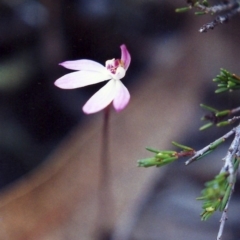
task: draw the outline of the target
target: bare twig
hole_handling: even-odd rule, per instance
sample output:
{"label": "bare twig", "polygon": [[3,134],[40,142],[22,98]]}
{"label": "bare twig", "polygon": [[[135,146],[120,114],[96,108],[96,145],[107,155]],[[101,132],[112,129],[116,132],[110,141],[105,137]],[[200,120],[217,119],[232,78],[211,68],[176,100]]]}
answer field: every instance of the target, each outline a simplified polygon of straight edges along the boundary
{"label": "bare twig", "polygon": [[[234,174],[234,178],[231,184],[231,191],[225,207],[222,214],[220,221],[219,232],[218,230],[217,240],[221,240],[222,238],[224,228],[227,218],[228,220],[227,213],[228,209],[232,194],[234,190],[236,180],[238,171],[238,169],[235,169]],[[240,154],[240,147],[238,144],[238,149],[236,155],[236,156],[239,160]]]}
{"label": "bare twig", "polygon": [[229,119],[228,120],[229,123],[231,124],[240,119],[240,116],[234,116],[233,118]]}
{"label": "bare twig", "polygon": [[239,7],[239,3],[235,1],[232,1],[226,4],[221,4],[210,7],[207,7],[202,4],[198,3],[194,5],[202,11],[206,13],[214,14],[216,13],[220,13],[226,11],[230,11],[235,8],[238,8]]}
{"label": "bare twig", "polygon": [[207,7],[202,4],[198,3],[195,4],[195,6],[203,12],[207,14],[210,14],[223,13],[215,18],[213,21],[206,24],[202,26],[199,30],[199,32],[206,32],[210,29],[214,29],[217,25],[225,23],[231,18],[240,12],[240,5],[239,1],[235,1],[230,1],[226,4],[221,4],[210,7]]}
{"label": "bare twig", "polygon": [[240,107],[238,107],[236,108],[231,110],[231,114],[236,114],[234,113],[240,112]]}
{"label": "bare twig", "polygon": [[209,145],[198,151],[189,159],[184,163],[187,165],[195,161],[196,160],[208,151],[212,149],[213,144],[218,141],[224,140],[231,136],[232,135],[236,132],[236,128],[233,128],[233,129],[218,139],[211,143]]}
{"label": "bare twig", "polygon": [[224,228],[227,218],[228,220],[227,216],[227,212],[230,199],[230,198],[229,196],[229,200],[225,207],[220,220],[220,225],[217,237],[217,240],[221,240],[222,238]]}
{"label": "bare twig", "polygon": [[234,134],[235,132],[235,135],[226,155],[223,159],[224,161],[224,165],[221,170],[220,173],[227,173],[228,179],[227,177],[228,185],[225,195],[223,199],[221,199],[224,208],[222,214],[220,221],[219,232],[218,230],[217,240],[221,240],[222,238],[223,232],[227,218],[227,213],[232,194],[233,193],[236,181],[239,164],[240,156],[240,125],[239,125],[223,136],[215,141],[204,148],[196,152],[194,156],[187,161],[186,164],[188,164],[196,160],[207,152],[212,150],[227,138]]}
{"label": "bare twig", "polygon": [[231,18],[235,15],[240,11],[240,8],[233,10],[231,12],[224,14],[226,15],[217,16],[213,21],[202,26],[199,30],[199,32],[203,33],[204,32],[208,32],[206,31],[210,29],[213,30],[217,25],[222,24],[228,22],[230,18]]}
{"label": "bare twig", "polygon": [[229,177],[229,183],[232,184],[233,184],[234,180],[234,174],[233,159],[235,159],[236,155],[239,154],[240,136],[240,126],[239,126],[235,128],[235,136],[233,141],[230,146],[230,147],[226,156],[223,160],[225,161],[225,163],[221,171],[222,172],[229,172],[230,176]]}

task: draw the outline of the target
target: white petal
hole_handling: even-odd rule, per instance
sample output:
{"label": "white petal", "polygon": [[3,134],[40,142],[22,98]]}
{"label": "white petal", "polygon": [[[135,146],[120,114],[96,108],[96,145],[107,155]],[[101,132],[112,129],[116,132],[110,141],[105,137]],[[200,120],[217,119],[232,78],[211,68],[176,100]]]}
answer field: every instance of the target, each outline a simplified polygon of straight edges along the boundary
{"label": "white petal", "polygon": [[87,114],[95,113],[96,112],[100,111],[106,107],[111,103],[114,98],[116,94],[116,80],[111,80],[97,92],[91,97],[83,107],[83,111]]}
{"label": "white petal", "polygon": [[85,71],[78,71],[76,72],[75,72],[67,74],[56,80],[54,84],[58,87],[60,88],[67,89],[73,89],[78,88],[97,83],[110,79],[112,77],[108,74],[105,74],[97,72]]}
{"label": "white petal", "polygon": [[130,94],[128,90],[119,79],[118,81],[117,79],[116,84],[116,93],[115,97],[113,101],[113,105],[116,110],[116,111],[120,111],[124,109],[127,105],[130,99]]}
{"label": "white petal", "polygon": [[106,71],[106,68],[101,64],[97,62],[91,60],[83,59],[81,60],[69,61],[65,61],[65,62],[58,64],[68,69],[75,70],[82,70],[91,71],[102,72]]}

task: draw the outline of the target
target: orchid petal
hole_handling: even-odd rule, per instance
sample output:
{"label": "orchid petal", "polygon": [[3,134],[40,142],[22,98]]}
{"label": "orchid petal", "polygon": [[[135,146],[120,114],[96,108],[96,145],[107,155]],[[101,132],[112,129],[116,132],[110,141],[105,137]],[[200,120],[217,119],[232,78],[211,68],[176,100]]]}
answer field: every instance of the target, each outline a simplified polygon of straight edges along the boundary
{"label": "orchid petal", "polygon": [[116,94],[116,80],[111,79],[105,86],[104,86],[91,97],[83,107],[83,112],[87,114],[95,113],[96,112],[100,111],[106,107],[111,103],[114,98]]}
{"label": "orchid petal", "polygon": [[84,59],[82,60],[68,61],[58,64],[68,69],[75,70],[95,71],[98,72],[105,72],[106,70],[106,68],[101,64],[97,62],[90,60]]}
{"label": "orchid petal", "polygon": [[123,44],[123,45],[120,46],[121,50],[121,60],[123,61],[125,70],[127,70],[129,66],[131,61],[131,57],[126,47],[127,46]]}
{"label": "orchid petal", "polygon": [[130,94],[128,90],[123,84],[121,81],[117,81],[116,86],[116,93],[115,97],[113,101],[113,105],[117,112],[118,112],[124,109],[127,105],[130,99]]}
{"label": "orchid petal", "polygon": [[78,71],[76,72],[75,72],[67,74],[56,80],[54,84],[58,87],[64,89],[73,89],[82,87],[90,85],[101,82],[107,80],[111,79],[111,75],[98,72],[86,71]]}

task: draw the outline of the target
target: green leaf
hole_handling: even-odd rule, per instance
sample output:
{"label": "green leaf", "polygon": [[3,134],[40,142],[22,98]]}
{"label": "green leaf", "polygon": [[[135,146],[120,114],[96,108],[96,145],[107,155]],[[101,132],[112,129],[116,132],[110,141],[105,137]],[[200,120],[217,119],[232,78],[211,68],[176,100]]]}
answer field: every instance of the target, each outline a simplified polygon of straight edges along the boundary
{"label": "green leaf", "polygon": [[209,128],[214,125],[214,124],[210,122],[211,123],[208,123],[199,128],[200,131],[205,130],[208,128]]}
{"label": "green leaf", "polygon": [[216,78],[213,79],[213,82],[221,82],[221,80],[220,79],[216,77]]}
{"label": "green leaf", "polygon": [[143,167],[147,168],[148,167],[155,166],[156,164],[156,159],[154,158],[145,158],[147,159],[142,159],[137,161],[138,165],[138,167]]}
{"label": "green leaf", "polygon": [[229,86],[225,83],[221,83],[216,86],[220,87],[227,87]]}
{"label": "green leaf", "polygon": [[207,13],[203,12],[195,12],[194,14],[198,16],[205,15]]}
{"label": "green leaf", "polygon": [[195,159],[198,160],[199,160],[212,152],[214,150],[209,150],[197,158]]}
{"label": "green leaf", "polygon": [[176,14],[177,13],[181,13],[186,12],[192,8],[190,7],[182,7],[184,8],[179,8],[175,9]]}
{"label": "green leaf", "polygon": [[211,145],[210,143],[210,148],[211,150],[215,149],[221,144],[226,141],[224,140],[226,139],[222,138],[221,139],[214,141]]}
{"label": "green leaf", "polygon": [[207,0],[203,0],[202,3],[206,8],[207,6],[208,8],[209,4]]}
{"label": "green leaf", "polygon": [[147,150],[154,153],[159,153],[161,151],[148,147],[146,147],[146,151]]}
{"label": "green leaf", "polygon": [[192,151],[193,149],[193,148],[180,144],[174,141],[172,141],[172,143],[173,145],[183,149],[183,150],[188,151]]}
{"label": "green leaf", "polygon": [[157,162],[156,165],[158,167],[160,167],[168,164],[173,162],[174,161],[178,159],[178,157],[172,157],[164,159],[160,162]]}
{"label": "green leaf", "polygon": [[[230,195],[230,191],[228,194],[228,185],[229,187],[228,178],[229,174],[225,172],[218,174],[214,179],[205,183],[205,188],[202,190],[201,195],[197,200],[199,200],[203,201],[202,205],[203,211],[201,214],[201,219],[203,220],[207,220],[215,211],[223,209],[224,204],[226,204],[228,199]],[[224,203],[223,201],[224,198]]]}
{"label": "green leaf", "polygon": [[225,193],[219,208],[220,211],[223,211],[229,199],[231,192],[232,189],[230,188],[232,188],[231,185],[228,185]]}
{"label": "green leaf", "polygon": [[223,121],[216,124],[217,127],[221,127],[225,126],[230,125],[230,122],[228,121]]}
{"label": "green leaf", "polygon": [[228,88],[220,88],[216,90],[215,93],[220,93],[224,92],[228,90]]}
{"label": "green leaf", "polygon": [[240,80],[235,78],[236,77],[228,77],[228,82],[230,82],[234,83],[238,85],[240,85]]}
{"label": "green leaf", "polygon": [[228,83],[227,87],[230,88],[237,86],[235,85],[237,84],[231,81],[228,81]]}
{"label": "green leaf", "polygon": [[232,112],[229,110],[222,110],[224,111],[220,111],[215,114],[216,117],[226,116],[230,114]]}
{"label": "green leaf", "polygon": [[218,110],[209,106],[204,104],[200,104],[200,108],[201,107],[211,112],[217,113],[218,111]]}

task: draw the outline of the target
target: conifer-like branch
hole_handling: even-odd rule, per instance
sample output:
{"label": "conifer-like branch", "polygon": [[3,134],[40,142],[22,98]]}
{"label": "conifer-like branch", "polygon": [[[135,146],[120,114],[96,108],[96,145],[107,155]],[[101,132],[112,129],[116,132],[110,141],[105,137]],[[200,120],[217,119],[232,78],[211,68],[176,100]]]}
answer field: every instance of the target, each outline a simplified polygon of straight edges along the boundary
{"label": "conifer-like branch", "polygon": [[[224,228],[227,218],[227,213],[230,200],[235,186],[240,160],[240,124],[213,142],[201,149],[197,151],[190,147],[174,142],[171,144],[182,149],[179,152],[170,150],[158,150],[150,148],[147,148],[148,151],[152,152],[156,155],[150,158],[138,160],[138,167],[150,167],[154,166],[159,167],[172,163],[183,157],[191,157],[184,163],[187,165],[206,156],[212,152],[228,138],[234,135],[232,142],[229,147],[226,156],[222,159],[224,162],[219,174],[215,176],[213,180],[205,183],[205,188],[201,191],[201,196],[196,199],[203,201],[202,207],[203,209],[201,216],[202,220],[207,220],[216,210],[222,212],[217,240],[221,240],[222,238]],[[186,0],[188,6],[183,8],[176,9],[176,12],[184,12],[194,8],[201,11],[195,13],[196,15],[211,14],[211,15],[218,14],[213,21],[204,25],[199,31],[202,32],[206,32],[210,29],[214,29],[217,25],[225,23],[231,18],[240,12],[240,0],[225,0],[220,4],[212,6],[209,5],[208,0]],[[240,107],[232,109],[218,110],[212,107],[203,104],[199,105],[206,110],[211,111],[201,119],[209,122],[200,128],[200,130],[204,130],[214,125],[220,127],[235,123],[240,117],[235,115],[236,113],[240,112]],[[222,68],[219,75],[218,75],[212,80],[217,83],[217,89],[214,93],[221,93],[227,91],[240,90],[240,77],[227,71],[228,70]]]}
{"label": "conifer-like branch", "polygon": [[214,20],[208,23],[203,25],[199,30],[200,33],[206,32],[211,29],[212,30],[217,26],[224,23],[228,22],[231,18],[240,12],[240,3],[238,0],[234,0],[224,1],[223,3],[212,6],[209,5],[208,0],[201,0],[203,1],[197,0],[187,0],[188,7],[185,7],[176,9],[176,12],[184,12],[190,10],[194,8],[199,10],[200,11],[194,13],[197,15],[210,14],[212,15],[219,14]]}

